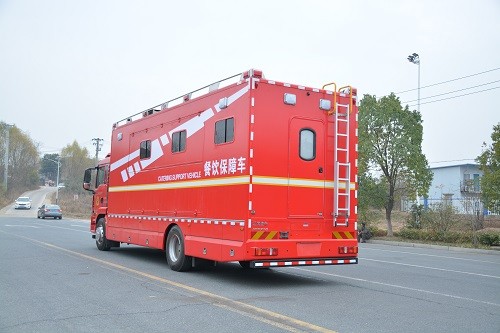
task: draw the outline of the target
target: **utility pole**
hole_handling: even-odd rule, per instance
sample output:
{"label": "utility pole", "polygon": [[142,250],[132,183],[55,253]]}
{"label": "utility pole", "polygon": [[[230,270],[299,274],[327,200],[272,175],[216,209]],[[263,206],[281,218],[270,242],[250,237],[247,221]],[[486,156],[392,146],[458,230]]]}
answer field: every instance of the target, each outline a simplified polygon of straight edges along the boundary
{"label": "utility pole", "polygon": [[98,158],[98,154],[101,150],[102,143],[100,142],[104,140],[103,139],[97,138],[93,138],[92,141],[94,141],[93,144],[94,145],[96,146],[95,159],[97,164]]}
{"label": "utility pole", "polygon": [[8,188],[8,159],[9,155],[10,135],[10,130],[14,125],[5,124],[5,133],[6,133],[5,137],[6,137],[5,141],[4,162],[4,188],[6,192]]}

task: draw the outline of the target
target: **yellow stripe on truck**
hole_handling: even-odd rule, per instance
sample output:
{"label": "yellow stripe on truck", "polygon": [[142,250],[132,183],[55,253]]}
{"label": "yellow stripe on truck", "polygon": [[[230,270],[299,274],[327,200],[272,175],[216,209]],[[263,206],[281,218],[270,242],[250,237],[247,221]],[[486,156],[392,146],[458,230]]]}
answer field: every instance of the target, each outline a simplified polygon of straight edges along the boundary
{"label": "yellow stripe on truck", "polygon": [[276,234],[277,234],[277,231],[271,231],[265,238],[266,240],[273,239]]}
{"label": "yellow stripe on truck", "polygon": [[334,239],[354,239],[354,233],[348,232],[333,232],[332,234]]}
{"label": "yellow stripe on truck", "polygon": [[255,233],[252,237],[253,240],[256,240],[260,238],[260,236],[265,232],[263,231],[259,231]]}

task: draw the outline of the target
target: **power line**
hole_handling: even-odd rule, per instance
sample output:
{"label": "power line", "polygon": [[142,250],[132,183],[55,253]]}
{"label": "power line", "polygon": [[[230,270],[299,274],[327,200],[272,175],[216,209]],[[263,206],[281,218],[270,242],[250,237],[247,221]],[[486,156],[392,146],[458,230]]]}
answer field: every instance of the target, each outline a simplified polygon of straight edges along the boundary
{"label": "power line", "polygon": [[[475,94],[500,88],[500,86],[496,87],[495,87],[488,89],[486,89],[478,91],[460,95],[450,97],[436,100],[425,102],[419,104],[428,104],[441,101],[452,99],[469,95],[471,95]],[[417,105],[418,104],[414,104],[412,105],[407,106],[409,107],[413,107]]]}
{"label": "power line", "polygon": [[[421,98],[421,100],[423,99],[427,99],[431,98],[445,95],[466,90],[473,89],[471,88],[476,88],[482,86],[488,85],[494,83],[500,82],[500,80],[495,80],[497,81],[493,81],[486,83],[482,84],[461,89],[456,90],[444,93],[426,97]],[[402,104],[406,104],[408,103],[418,101],[416,100],[412,100],[408,101],[402,102]]]}
{"label": "power line", "polygon": [[[483,74],[498,70],[500,70],[500,67],[496,68],[495,68],[481,72],[453,79],[432,84],[425,86],[420,87],[420,89],[426,88],[451,82],[456,81],[467,78]],[[415,88],[395,93],[393,94],[400,94],[412,91],[418,90],[418,88]]]}

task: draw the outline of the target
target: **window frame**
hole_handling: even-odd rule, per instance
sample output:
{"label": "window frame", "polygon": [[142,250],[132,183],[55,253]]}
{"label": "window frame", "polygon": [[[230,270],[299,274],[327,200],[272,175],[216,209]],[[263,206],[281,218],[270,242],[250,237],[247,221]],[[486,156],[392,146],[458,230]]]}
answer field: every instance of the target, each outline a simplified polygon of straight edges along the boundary
{"label": "window frame", "polygon": [[172,133],[171,138],[172,136],[171,152],[174,153],[180,153],[186,151],[187,139],[187,132],[185,129],[183,130]]}
{"label": "window frame", "polygon": [[[234,117],[229,117],[215,122],[214,129],[214,143],[217,145],[225,144],[234,142],[235,138],[235,121]],[[218,136],[218,125],[219,125],[222,124],[223,126],[224,127],[220,128],[224,135],[223,140],[219,134]]]}
{"label": "window frame", "polygon": [[151,140],[143,140],[145,141],[141,141],[140,146],[140,155],[139,153],[140,160],[149,159],[151,156]]}
{"label": "window frame", "polygon": [[[301,128],[299,131],[299,156],[302,160],[307,161],[311,161],[315,160],[317,155],[316,150],[316,146],[317,146],[316,142],[316,138],[317,136],[315,131],[311,128]],[[308,158],[308,155],[303,154],[303,146],[302,144],[303,138],[302,134],[304,133],[311,133],[312,135],[312,154],[311,158]]]}

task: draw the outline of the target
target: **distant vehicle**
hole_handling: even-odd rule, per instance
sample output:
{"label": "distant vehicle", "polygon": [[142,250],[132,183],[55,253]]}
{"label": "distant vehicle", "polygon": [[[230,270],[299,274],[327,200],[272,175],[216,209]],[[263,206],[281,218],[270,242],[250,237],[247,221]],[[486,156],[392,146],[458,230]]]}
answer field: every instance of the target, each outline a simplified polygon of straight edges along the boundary
{"label": "distant vehicle", "polygon": [[59,183],[58,186],[60,188],[65,188],[65,184],[63,183]]}
{"label": "distant vehicle", "polygon": [[62,211],[59,205],[46,204],[48,205],[42,205],[42,206],[38,208],[37,218],[41,218],[44,219],[47,217],[52,217],[55,219],[62,219]]}
{"label": "distant vehicle", "polygon": [[31,201],[30,197],[18,197],[20,198],[16,199],[14,208],[17,209],[31,209]]}

